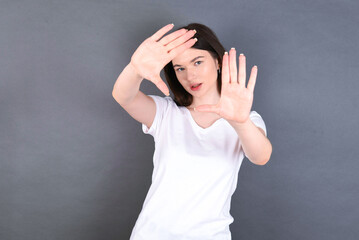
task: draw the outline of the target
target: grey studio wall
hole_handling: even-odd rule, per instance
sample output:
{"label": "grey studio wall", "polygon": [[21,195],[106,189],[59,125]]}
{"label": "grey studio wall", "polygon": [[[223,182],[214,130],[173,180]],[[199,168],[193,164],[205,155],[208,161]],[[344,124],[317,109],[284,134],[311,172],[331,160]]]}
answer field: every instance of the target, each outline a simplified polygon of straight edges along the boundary
{"label": "grey studio wall", "polygon": [[[162,26],[173,22],[176,27],[193,22],[204,23],[213,29],[226,48],[236,47],[237,51],[245,53],[247,58],[247,71],[254,65],[258,65],[258,73],[252,109],[262,115],[274,150],[270,160],[265,166],[257,166],[244,159],[240,170],[237,189],[232,198],[231,213],[235,220],[230,226],[233,240],[342,239],[353,240],[358,238],[359,209],[357,204],[359,199],[358,122],[359,30],[359,1],[267,1],[263,0],[241,1],[90,1],[8,1],[0,0],[0,240],[75,239],[128,239],[141,208],[151,182],[154,142],[152,136],[143,134],[140,124],[130,117],[111,96],[113,85],[138,45]],[[145,80],[140,87],[144,93],[165,96],[151,83]]]}

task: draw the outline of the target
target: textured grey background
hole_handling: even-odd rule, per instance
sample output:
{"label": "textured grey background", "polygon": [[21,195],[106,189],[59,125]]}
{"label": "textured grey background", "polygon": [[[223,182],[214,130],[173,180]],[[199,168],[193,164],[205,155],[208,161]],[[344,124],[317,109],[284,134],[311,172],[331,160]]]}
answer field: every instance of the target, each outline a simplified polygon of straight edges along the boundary
{"label": "textured grey background", "polygon": [[[255,90],[253,107],[264,119],[273,148],[271,159],[265,166],[257,166],[244,159],[239,175],[238,187],[232,199],[231,213],[236,220],[230,225],[233,239],[259,240],[316,239],[357,239],[359,218],[358,104],[359,48],[359,5],[358,1],[269,1],[263,0],[241,1],[113,1],[8,1],[0,0],[0,240],[42,239],[122,239],[128,239],[136,220],[151,182],[154,143],[152,137],[142,133],[141,124],[131,118],[112,97],[112,88],[118,76],[139,44],[161,27],[173,21],[176,27],[193,22],[202,22],[213,29],[227,50],[233,47],[247,55],[247,71],[254,65],[258,65],[258,76]],[[147,94],[163,95],[151,82],[144,81],[140,89]]]}

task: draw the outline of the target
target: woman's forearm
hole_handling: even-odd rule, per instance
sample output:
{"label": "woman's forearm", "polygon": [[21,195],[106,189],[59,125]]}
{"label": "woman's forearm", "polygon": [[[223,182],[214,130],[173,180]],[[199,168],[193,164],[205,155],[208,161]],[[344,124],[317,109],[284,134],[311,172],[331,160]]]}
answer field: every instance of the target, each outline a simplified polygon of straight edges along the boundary
{"label": "woman's forearm", "polygon": [[138,92],[140,87],[140,85],[143,80],[143,78],[138,74],[133,66],[132,66],[130,62],[124,69],[119,76],[116,81],[114,85],[112,95],[117,102],[121,105],[125,105],[130,102],[131,102]]}
{"label": "woman's forearm", "polygon": [[272,146],[269,140],[249,118],[245,123],[229,122],[236,131],[238,135],[241,140],[242,147],[246,155],[251,162],[258,165],[265,165],[269,161],[272,151]]}

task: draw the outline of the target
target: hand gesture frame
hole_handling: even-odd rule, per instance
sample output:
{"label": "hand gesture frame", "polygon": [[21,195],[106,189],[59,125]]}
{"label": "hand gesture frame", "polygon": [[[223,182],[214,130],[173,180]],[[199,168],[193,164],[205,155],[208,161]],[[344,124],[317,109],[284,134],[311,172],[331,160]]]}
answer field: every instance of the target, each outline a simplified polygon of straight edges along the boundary
{"label": "hand gesture frame", "polygon": [[197,31],[194,30],[180,29],[164,37],[163,37],[167,32],[173,28],[174,24],[168,24],[160,29],[144,41],[135,51],[131,58],[131,64],[140,76],[154,83],[165,95],[169,96],[169,89],[160,76],[161,70],[176,56],[194,45],[197,39],[191,39]]}
{"label": "hand gesture frame", "polygon": [[201,105],[196,107],[195,110],[201,112],[212,112],[216,113],[230,122],[245,123],[249,118],[250,112],[253,102],[253,96],[258,70],[257,66],[253,66],[251,72],[249,79],[248,85],[246,88],[246,58],[243,53],[239,55],[239,70],[237,75],[236,52],[237,51],[232,47],[229,53],[225,52],[222,63],[222,83],[221,96],[217,105]]}

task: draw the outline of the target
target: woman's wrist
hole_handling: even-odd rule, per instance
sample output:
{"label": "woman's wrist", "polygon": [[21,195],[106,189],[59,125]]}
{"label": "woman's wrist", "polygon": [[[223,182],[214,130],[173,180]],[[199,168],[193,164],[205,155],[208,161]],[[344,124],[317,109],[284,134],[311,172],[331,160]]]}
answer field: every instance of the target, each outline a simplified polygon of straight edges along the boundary
{"label": "woman's wrist", "polygon": [[134,75],[139,79],[143,79],[143,77],[139,74],[137,70],[134,66],[131,60],[128,65],[127,65],[130,71],[133,72]]}

